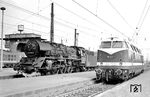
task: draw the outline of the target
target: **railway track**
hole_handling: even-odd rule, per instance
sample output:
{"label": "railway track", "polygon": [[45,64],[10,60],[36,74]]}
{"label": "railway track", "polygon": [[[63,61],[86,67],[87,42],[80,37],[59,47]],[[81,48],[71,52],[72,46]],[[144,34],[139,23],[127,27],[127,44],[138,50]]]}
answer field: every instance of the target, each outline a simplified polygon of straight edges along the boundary
{"label": "railway track", "polygon": [[116,86],[117,85],[119,84],[109,84],[99,83],[95,83],[95,80],[88,80],[90,81],[86,81],[75,83],[70,84],[62,86],[56,87],[51,89],[48,94],[50,95],[46,96],[47,97],[93,97],[98,94],[103,92]]}
{"label": "railway track", "polygon": [[[56,96],[57,97],[94,97],[94,96],[103,92],[114,87],[115,86],[117,85],[109,85],[101,83],[98,84],[94,84],[88,85],[84,87],[79,88],[66,92]],[[51,95],[50,97],[52,97]]]}

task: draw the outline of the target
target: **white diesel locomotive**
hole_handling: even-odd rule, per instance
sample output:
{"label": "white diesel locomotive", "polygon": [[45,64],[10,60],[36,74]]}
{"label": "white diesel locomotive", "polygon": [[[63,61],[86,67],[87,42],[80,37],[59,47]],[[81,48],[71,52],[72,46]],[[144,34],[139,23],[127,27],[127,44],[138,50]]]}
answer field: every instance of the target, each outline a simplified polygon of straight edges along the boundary
{"label": "white diesel locomotive", "polygon": [[143,56],[140,49],[139,50],[136,46],[125,40],[117,38],[118,37],[112,37],[102,41],[100,47],[97,52],[97,62],[98,68],[94,71],[96,71],[96,76],[97,80],[107,81],[118,80],[127,80],[140,73],[144,71]]}

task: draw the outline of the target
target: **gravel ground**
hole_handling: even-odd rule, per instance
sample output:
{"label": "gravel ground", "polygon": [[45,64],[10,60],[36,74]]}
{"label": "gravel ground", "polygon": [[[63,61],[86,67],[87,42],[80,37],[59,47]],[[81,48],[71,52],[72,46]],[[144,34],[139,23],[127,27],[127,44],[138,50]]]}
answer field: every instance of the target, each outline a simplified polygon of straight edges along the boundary
{"label": "gravel ground", "polygon": [[75,89],[76,90],[69,91],[66,93],[56,96],[57,97],[94,97],[95,95],[103,92],[114,87],[115,86],[117,85],[108,85],[100,83],[99,84],[95,84],[87,85],[83,87]]}

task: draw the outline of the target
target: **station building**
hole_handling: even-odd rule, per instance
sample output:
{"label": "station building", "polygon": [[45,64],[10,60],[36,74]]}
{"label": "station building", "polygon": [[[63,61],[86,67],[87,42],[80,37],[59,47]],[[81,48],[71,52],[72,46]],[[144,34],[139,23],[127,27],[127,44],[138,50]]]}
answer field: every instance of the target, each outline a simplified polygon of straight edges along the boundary
{"label": "station building", "polygon": [[[3,66],[1,66],[5,68],[9,67],[13,67],[13,65],[20,61],[21,58],[26,56],[25,55],[24,53],[19,51],[20,47],[26,43],[29,39],[32,39],[41,40],[41,35],[36,34],[32,33],[18,33],[14,34],[6,34],[4,39],[5,41],[5,48],[8,50],[3,50]],[[20,44],[20,45],[17,44],[21,43]],[[0,54],[1,56],[1,51]],[[44,40],[43,38],[42,40]]]}

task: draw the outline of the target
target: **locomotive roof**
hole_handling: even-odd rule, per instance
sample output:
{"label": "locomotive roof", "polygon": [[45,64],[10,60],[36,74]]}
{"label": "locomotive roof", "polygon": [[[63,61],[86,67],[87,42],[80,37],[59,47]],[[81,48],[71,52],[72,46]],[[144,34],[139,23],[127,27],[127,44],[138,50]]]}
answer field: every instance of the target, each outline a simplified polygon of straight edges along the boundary
{"label": "locomotive roof", "polygon": [[107,38],[102,40],[103,41],[127,41],[125,39],[117,37],[111,37]]}
{"label": "locomotive roof", "polygon": [[102,39],[102,43],[104,41],[124,41],[128,43],[129,45],[133,46],[139,50],[139,47],[132,41],[131,40],[118,37],[110,37],[108,38],[107,38],[103,40]]}

